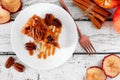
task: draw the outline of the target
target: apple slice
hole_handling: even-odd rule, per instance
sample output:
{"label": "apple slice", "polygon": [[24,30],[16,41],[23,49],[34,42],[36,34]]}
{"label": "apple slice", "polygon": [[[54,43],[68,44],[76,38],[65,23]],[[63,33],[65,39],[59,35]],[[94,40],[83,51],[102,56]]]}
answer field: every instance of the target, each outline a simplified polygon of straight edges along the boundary
{"label": "apple slice", "polygon": [[88,68],[86,72],[86,80],[106,80],[106,76],[103,70],[101,70],[103,69],[97,66],[93,66],[93,67]]}
{"label": "apple slice", "polygon": [[0,24],[6,23],[6,22],[10,21],[11,15],[10,17],[10,12],[3,8],[2,7],[1,5],[0,8]]}
{"label": "apple slice", "polygon": [[22,4],[21,0],[1,0],[2,4],[2,6],[9,10],[11,13],[14,13],[18,11],[19,9],[20,11],[20,9],[22,5]]}
{"label": "apple slice", "polygon": [[104,58],[102,62],[102,66],[104,71],[105,71],[105,73],[108,77],[113,78],[117,76],[120,72],[120,57],[114,54],[110,55],[109,55],[105,57]]}
{"label": "apple slice", "polygon": [[118,6],[118,5],[120,2],[117,0],[93,0],[96,4],[103,8],[109,9],[114,8],[117,6]]}

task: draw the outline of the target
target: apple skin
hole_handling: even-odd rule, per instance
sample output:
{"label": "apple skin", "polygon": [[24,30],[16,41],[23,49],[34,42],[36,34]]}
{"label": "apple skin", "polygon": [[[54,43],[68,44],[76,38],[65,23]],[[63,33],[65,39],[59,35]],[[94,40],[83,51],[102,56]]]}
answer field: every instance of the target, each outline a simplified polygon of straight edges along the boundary
{"label": "apple skin", "polygon": [[120,7],[118,7],[114,13],[113,18],[114,30],[115,28],[116,32],[120,33]]}
{"label": "apple skin", "polygon": [[93,0],[96,4],[103,8],[108,9],[115,8],[117,5],[118,7],[118,5],[120,2],[116,0],[117,1],[113,0]]}
{"label": "apple skin", "polygon": [[103,70],[101,67],[97,66],[94,66],[90,67],[86,70],[93,68],[97,68]]}
{"label": "apple skin", "polygon": [[91,66],[93,67],[89,67],[87,70],[94,68],[98,68],[98,69],[102,70],[106,77],[106,79],[105,80],[107,79],[107,77],[104,71],[101,67],[95,66]]}
{"label": "apple skin", "polygon": [[119,73],[114,76],[108,75],[105,71],[103,67],[105,59],[110,56],[114,55],[119,58],[120,58],[120,57],[114,54],[110,54],[110,55],[104,57],[102,61],[102,68],[106,76],[110,78],[114,78],[119,75]]}

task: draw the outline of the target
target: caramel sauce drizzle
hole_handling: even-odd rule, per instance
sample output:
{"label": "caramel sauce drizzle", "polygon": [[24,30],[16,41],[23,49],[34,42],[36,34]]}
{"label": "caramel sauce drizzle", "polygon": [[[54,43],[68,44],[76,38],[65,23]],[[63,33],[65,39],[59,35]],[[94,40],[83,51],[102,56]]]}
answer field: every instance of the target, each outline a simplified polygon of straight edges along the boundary
{"label": "caramel sauce drizzle", "polygon": [[[45,43],[47,44],[44,43],[44,45],[41,41],[40,43],[40,52],[38,54],[38,58],[42,58],[42,56],[45,60],[48,56],[52,55],[52,57],[55,53],[56,49],[56,47],[50,44]],[[57,41],[61,32],[61,28],[59,28],[59,29],[54,26],[52,26],[51,29],[54,35],[55,35],[55,38]]]}
{"label": "caramel sauce drizzle", "polygon": [[29,53],[31,57],[34,53],[34,51],[33,50],[29,50]]}
{"label": "caramel sauce drizzle", "polygon": [[[55,54],[56,48],[60,48],[59,44],[58,43],[58,39],[62,29],[62,25],[60,21],[58,20],[60,19],[54,18],[55,17],[51,14],[46,14],[47,18],[43,19],[36,15],[35,15],[31,18],[29,20],[25,25],[25,26],[22,31],[22,33],[27,35],[31,37],[36,41],[33,42],[38,43],[39,43],[39,47],[40,45],[37,56],[41,59],[41,58],[45,59],[49,56],[51,55],[53,56]],[[44,38],[43,40],[41,36],[43,35],[39,35],[39,33],[41,29],[47,30],[44,36]],[[52,43],[50,40],[50,42],[46,42],[49,40],[47,40],[49,35],[51,36],[52,34],[52,40],[53,38],[54,40],[56,41]],[[33,55],[34,52],[31,50],[29,52],[30,55]],[[52,18],[54,22],[53,24],[52,22]],[[40,28],[39,30],[39,26],[41,26]],[[34,21],[36,20],[37,22]],[[48,26],[47,24],[48,22]]]}

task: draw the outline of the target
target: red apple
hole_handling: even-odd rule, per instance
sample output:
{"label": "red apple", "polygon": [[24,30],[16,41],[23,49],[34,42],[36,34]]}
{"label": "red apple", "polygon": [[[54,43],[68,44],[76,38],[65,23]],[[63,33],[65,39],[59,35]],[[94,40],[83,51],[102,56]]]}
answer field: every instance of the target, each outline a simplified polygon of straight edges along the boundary
{"label": "red apple", "polygon": [[86,72],[86,80],[106,80],[106,76],[103,70],[101,70],[103,69],[97,66],[93,66],[93,67],[88,68]]}
{"label": "red apple", "polygon": [[116,7],[120,2],[119,0],[93,0],[96,4],[103,8],[110,9]]}
{"label": "red apple", "polygon": [[113,18],[114,30],[115,28],[116,32],[120,33],[120,7],[118,7],[115,12]]}
{"label": "red apple", "polygon": [[14,13],[21,9],[22,5],[22,4],[21,0],[1,0],[1,3],[3,7],[7,9],[12,13]]}
{"label": "red apple", "polygon": [[104,58],[102,62],[102,67],[106,75],[107,76],[111,78],[113,78],[120,74],[120,57],[114,54],[110,55],[109,55],[105,57]]}
{"label": "red apple", "polygon": [[0,7],[0,24],[6,23],[6,22],[10,21],[11,15],[10,17],[10,12],[5,9],[1,6]]}
{"label": "red apple", "polygon": [[0,0],[0,4],[1,6],[1,2]]}

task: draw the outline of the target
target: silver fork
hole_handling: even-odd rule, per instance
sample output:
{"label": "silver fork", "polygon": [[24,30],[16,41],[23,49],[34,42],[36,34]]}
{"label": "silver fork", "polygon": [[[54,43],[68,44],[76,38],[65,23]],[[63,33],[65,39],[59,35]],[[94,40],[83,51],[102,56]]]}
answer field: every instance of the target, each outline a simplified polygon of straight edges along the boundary
{"label": "silver fork", "polygon": [[[88,37],[89,36],[83,35],[82,34],[78,26],[75,21],[74,21],[76,25],[79,36],[79,42],[82,48],[90,55],[93,55],[91,54],[96,53],[96,51]],[[73,18],[69,10],[65,4],[63,0],[59,0],[59,2],[61,5],[71,16]]]}

